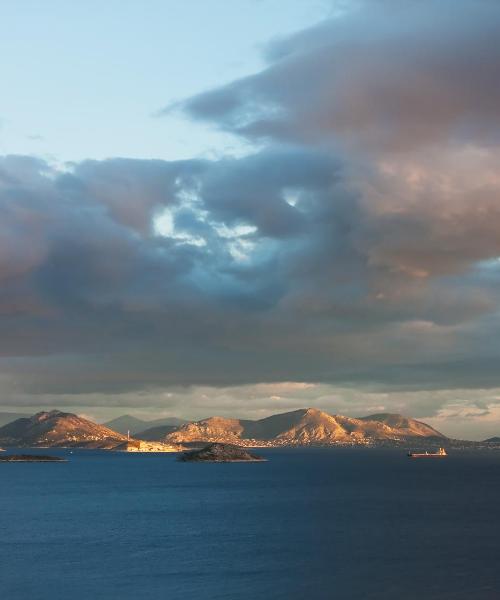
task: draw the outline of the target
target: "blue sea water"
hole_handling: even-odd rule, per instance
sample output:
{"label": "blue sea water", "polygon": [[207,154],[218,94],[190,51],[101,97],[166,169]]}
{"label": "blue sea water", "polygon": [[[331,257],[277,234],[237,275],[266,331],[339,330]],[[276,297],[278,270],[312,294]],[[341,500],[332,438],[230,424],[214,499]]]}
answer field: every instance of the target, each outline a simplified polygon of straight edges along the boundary
{"label": "blue sea water", "polygon": [[181,600],[256,600],[405,599],[498,600],[500,596],[500,452],[457,452],[443,460],[409,460],[400,450],[349,449],[273,449],[260,452],[270,460],[266,463],[190,464],[177,462],[174,455],[117,454],[95,451],[58,451],[51,454],[68,454],[69,462],[61,464],[40,463],[0,464],[0,600]]}

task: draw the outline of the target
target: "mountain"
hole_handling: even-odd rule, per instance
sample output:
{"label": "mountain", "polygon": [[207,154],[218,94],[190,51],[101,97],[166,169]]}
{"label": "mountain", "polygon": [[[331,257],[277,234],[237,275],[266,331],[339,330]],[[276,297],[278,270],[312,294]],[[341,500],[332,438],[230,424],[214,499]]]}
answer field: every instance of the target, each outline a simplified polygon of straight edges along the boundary
{"label": "mountain", "polygon": [[0,428],[0,444],[8,446],[49,447],[97,447],[104,448],[111,447],[125,440],[125,436],[104,426],[89,421],[74,414],[55,410],[48,412],[40,412],[30,417],[20,418]]}
{"label": "mountain", "polygon": [[399,431],[404,435],[408,437],[430,437],[445,438],[446,436],[425,423],[396,414],[388,413],[380,413],[362,417],[362,420],[379,422]]}
{"label": "mountain", "polygon": [[498,436],[497,436],[484,440],[484,443],[500,443],[500,437]]}
{"label": "mountain", "polygon": [[276,415],[255,421],[213,417],[196,422],[186,424],[166,436],[165,440],[170,443],[209,442],[218,442],[248,445],[261,442],[270,445],[350,444],[364,444],[383,441],[400,442],[417,438],[445,438],[442,434],[427,425],[399,415],[374,415],[360,419],[328,414],[313,407]]}
{"label": "mountain", "polygon": [[0,412],[0,427],[9,423],[17,419],[30,416],[28,414],[24,413],[2,412]]}
{"label": "mountain", "polygon": [[178,426],[172,425],[163,425],[159,426],[151,427],[142,431],[135,432],[134,436],[139,439],[149,441],[159,441],[163,440],[166,436],[172,433],[178,429]]}
{"label": "mountain", "polygon": [[165,439],[171,443],[178,443],[198,441],[234,443],[238,443],[243,439],[250,437],[245,431],[244,423],[251,423],[251,421],[244,421],[221,417],[210,417],[210,418],[195,422],[190,422],[180,427],[172,433],[167,435]]}
{"label": "mountain", "polygon": [[126,435],[129,430],[132,435],[134,435],[144,430],[154,427],[167,426],[177,427],[186,423],[188,421],[174,417],[167,417],[148,421],[140,419],[130,415],[123,415],[107,422],[102,425],[125,435]]}
{"label": "mountain", "polygon": [[118,432],[122,434],[126,435],[129,430],[132,435],[137,431],[146,427],[146,422],[130,415],[124,415],[103,423],[103,426]]}
{"label": "mountain", "polygon": [[308,408],[271,416],[257,421],[230,419],[219,417],[214,417],[182,426],[175,432],[166,437],[170,441],[180,442],[201,441],[238,443],[243,439],[273,442],[282,445],[349,443],[371,438],[394,437],[392,430],[387,430],[383,425],[375,423],[367,423],[339,415],[333,416],[314,408]]}
{"label": "mountain", "polygon": [[[145,449],[148,442],[163,442],[171,445],[204,442],[227,443],[246,446],[257,445],[279,446],[292,445],[317,445],[391,443],[401,443],[414,440],[431,442],[446,438],[439,432],[424,423],[398,415],[384,413],[361,418],[352,418],[340,415],[332,415],[314,408],[308,408],[275,415],[258,420],[244,420],[219,417],[213,417],[180,425],[162,425],[151,427],[135,435],[136,439],[128,441],[129,446],[144,444]],[[41,412],[29,417],[22,417],[0,428],[0,446],[56,446],[114,448],[128,440],[125,435],[106,426],[97,424],[73,414],[55,411]],[[122,419],[136,419],[126,416]]]}

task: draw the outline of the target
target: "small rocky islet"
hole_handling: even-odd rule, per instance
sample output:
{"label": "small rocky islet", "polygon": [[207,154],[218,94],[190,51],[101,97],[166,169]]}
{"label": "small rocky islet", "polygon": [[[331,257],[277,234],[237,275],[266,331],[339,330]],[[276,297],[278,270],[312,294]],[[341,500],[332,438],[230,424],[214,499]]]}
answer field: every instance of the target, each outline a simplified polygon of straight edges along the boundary
{"label": "small rocky islet", "polygon": [[253,454],[246,449],[233,444],[219,443],[212,443],[200,449],[192,450],[180,455],[179,460],[183,462],[263,462],[267,459]]}
{"label": "small rocky islet", "polygon": [[53,456],[45,455],[14,454],[8,454],[0,456],[0,462],[68,462],[65,458]]}

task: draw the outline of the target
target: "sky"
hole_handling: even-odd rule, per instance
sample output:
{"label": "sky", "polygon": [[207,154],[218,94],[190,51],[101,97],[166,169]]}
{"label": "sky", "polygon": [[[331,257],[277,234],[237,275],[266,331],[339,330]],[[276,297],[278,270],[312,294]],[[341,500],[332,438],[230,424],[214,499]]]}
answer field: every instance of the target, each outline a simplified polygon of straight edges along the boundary
{"label": "sky", "polygon": [[500,175],[500,4],[494,0],[285,0],[167,0],[88,2],[8,0],[0,4],[0,399],[2,410],[30,412],[57,407],[101,421],[126,412],[145,418],[172,415],[195,419],[218,415],[256,418],[307,406],[352,416],[395,411],[424,420],[451,436],[479,439],[500,434]]}

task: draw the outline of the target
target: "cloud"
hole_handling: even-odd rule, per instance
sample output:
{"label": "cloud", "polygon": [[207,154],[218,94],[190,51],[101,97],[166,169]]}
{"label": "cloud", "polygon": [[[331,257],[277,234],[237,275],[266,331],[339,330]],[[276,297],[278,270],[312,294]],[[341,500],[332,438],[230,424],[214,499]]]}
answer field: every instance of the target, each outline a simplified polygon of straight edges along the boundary
{"label": "cloud", "polygon": [[102,422],[125,412],[132,412],[145,419],[154,419],[160,416],[180,416],[195,420],[215,415],[253,419],[263,418],[273,414],[314,406],[333,414],[345,414],[359,417],[381,412],[393,412],[407,414],[430,423],[445,434],[452,437],[481,440],[498,433],[498,419],[500,415],[500,389],[464,389],[425,391],[374,391],[322,384],[310,384],[291,382],[281,382],[273,384],[253,384],[220,388],[209,386],[170,387],[168,393],[161,390],[145,390],[138,392],[71,394],[39,394],[13,393],[5,407],[15,411],[32,412],[56,406],[60,409],[87,415],[93,420]]}
{"label": "cloud", "polygon": [[382,0],[360,2],[352,9],[297,34],[273,43],[267,52],[268,66],[261,72],[186,100],[182,106],[191,117],[214,122],[221,128],[252,139],[282,140],[313,144],[322,143],[346,144],[377,153],[381,151],[406,151],[448,141],[498,142],[500,88],[498,76],[500,20],[500,6],[493,0],[468,0],[458,3],[448,0],[432,0],[428,2]]}
{"label": "cloud", "polygon": [[[210,384],[220,386],[254,382],[303,381],[433,387],[476,384],[475,363],[481,356],[486,366],[497,348],[483,341],[496,324],[498,270],[495,265],[475,266],[477,247],[468,258],[470,271],[457,275],[454,263],[423,276],[418,251],[426,262],[432,255],[433,225],[419,211],[421,248],[415,243],[412,270],[400,266],[411,237],[383,204],[367,207],[364,191],[349,180],[347,158],[316,149],[280,146],[238,159],[185,163],[119,160],[77,164],[62,172],[42,162],[21,158],[7,158],[1,163],[4,185],[0,198],[0,210],[3,215],[0,242],[6,259],[2,270],[0,368],[20,379],[24,389],[49,393],[86,392],[118,392],[173,385]],[[154,231],[154,219],[163,206],[172,214],[172,232],[161,235]],[[496,367],[484,375],[495,386]],[[467,216],[462,223],[464,230],[477,225]],[[237,242],[246,256],[233,252]],[[119,194],[123,181],[129,193]]]}
{"label": "cloud", "polygon": [[[498,99],[497,3],[485,1],[453,3],[445,2],[381,2],[363,3],[311,29],[271,44],[267,67],[260,73],[186,100],[182,106],[192,118],[203,119],[259,144],[245,156],[183,161],[116,159],[76,163],[59,169],[35,158],[3,157],[0,161],[0,357],[0,385],[19,397],[56,395],[93,398],[92,402],[142,393],[157,395],[164,389],[226,388],[235,401],[263,411],[264,401],[281,408],[295,406],[285,385],[305,386],[311,405],[340,389],[333,401],[343,410],[357,388],[374,394],[499,387],[498,364],[500,253]],[[443,407],[436,394],[429,405],[415,401],[414,413],[429,415]],[[245,397],[236,388],[255,385],[272,386]],[[371,397],[363,408],[382,406],[380,398]],[[194,396],[180,394],[194,408]]]}

